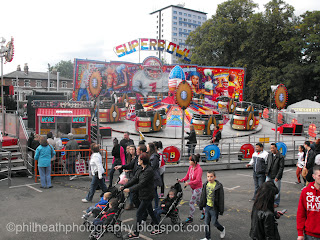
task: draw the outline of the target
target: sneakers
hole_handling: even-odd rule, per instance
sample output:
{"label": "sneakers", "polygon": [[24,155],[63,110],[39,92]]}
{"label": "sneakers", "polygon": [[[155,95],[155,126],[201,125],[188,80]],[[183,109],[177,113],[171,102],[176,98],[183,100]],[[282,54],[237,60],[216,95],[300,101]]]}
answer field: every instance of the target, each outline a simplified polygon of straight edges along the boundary
{"label": "sneakers", "polygon": [[201,221],[205,219],[205,215],[206,214],[202,213],[200,219]]}
{"label": "sneakers", "polygon": [[157,230],[153,230],[150,234],[151,235],[155,235],[160,234],[163,232],[159,229],[155,229]]}
{"label": "sneakers", "polygon": [[224,229],[224,230],[220,232],[220,237],[222,240],[225,236],[225,227],[223,225]]}
{"label": "sneakers", "polygon": [[185,220],[185,223],[192,223],[193,222],[193,218],[189,217]]}
{"label": "sneakers", "polygon": [[69,179],[71,181],[75,179],[76,177],[77,179],[77,175],[73,175],[75,176],[70,176]]}
{"label": "sneakers", "polygon": [[83,204],[84,203],[88,203],[89,201],[85,198],[86,199],[82,199]]}

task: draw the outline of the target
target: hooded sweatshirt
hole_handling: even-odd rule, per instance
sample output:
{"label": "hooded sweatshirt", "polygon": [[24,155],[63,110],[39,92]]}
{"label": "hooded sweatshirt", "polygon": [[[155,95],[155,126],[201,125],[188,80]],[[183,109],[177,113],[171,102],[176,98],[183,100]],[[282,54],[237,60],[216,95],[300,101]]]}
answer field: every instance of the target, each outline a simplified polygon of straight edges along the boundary
{"label": "hooded sweatshirt", "polygon": [[195,189],[202,188],[202,173],[203,173],[202,169],[198,163],[195,167],[191,166],[190,165],[188,171],[186,175],[181,181],[184,182],[188,180],[190,180],[189,185],[192,189]]}
{"label": "hooded sweatshirt", "polygon": [[298,236],[304,236],[304,231],[308,235],[313,237],[320,238],[320,226],[319,222],[320,216],[320,191],[314,186],[314,182],[308,184],[308,186],[303,189],[301,193],[296,217],[297,225]]}
{"label": "hooded sweatshirt", "polygon": [[44,144],[39,146],[38,146],[35,153],[35,160],[38,160],[38,167],[49,167],[51,164],[51,158],[56,154],[52,146],[47,143]]}

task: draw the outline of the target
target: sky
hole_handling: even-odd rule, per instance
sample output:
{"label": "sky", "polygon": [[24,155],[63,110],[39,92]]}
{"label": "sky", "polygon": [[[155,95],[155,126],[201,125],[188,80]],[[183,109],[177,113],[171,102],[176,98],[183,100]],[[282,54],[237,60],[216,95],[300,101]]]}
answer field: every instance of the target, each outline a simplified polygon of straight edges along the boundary
{"label": "sky", "polygon": [[[126,0],[118,1],[96,0],[57,0],[53,1],[35,0],[5,0],[1,4],[0,37],[4,37],[8,42],[13,35],[14,39],[15,51],[13,61],[4,65],[4,74],[15,71],[19,64],[23,70],[24,63],[28,63],[29,71],[47,71],[48,63],[54,65],[61,60],[69,61],[75,58],[105,61],[117,61],[138,62],[138,53],[134,53],[121,58],[117,57],[113,51],[114,47],[132,40],[140,38],[152,38],[154,30],[150,22],[151,18],[150,13],[165,6],[184,3],[186,8],[207,12],[208,20],[214,14],[218,5],[225,0],[186,0],[182,1],[170,0],[153,1],[149,0]],[[307,11],[320,10],[320,0],[285,0],[295,8],[295,14],[300,15]],[[263,11],[268,0],[254,0],[259,6],[258,11]]]}

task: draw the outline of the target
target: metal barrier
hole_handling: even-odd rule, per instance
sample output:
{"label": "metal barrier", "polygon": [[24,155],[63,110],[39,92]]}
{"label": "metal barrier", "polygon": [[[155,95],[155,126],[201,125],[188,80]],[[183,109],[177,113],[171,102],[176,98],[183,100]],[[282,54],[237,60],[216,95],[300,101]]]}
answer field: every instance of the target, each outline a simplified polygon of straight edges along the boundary
{"label": "metal barrier", "polygon": [[[55,150],[56,154],[55,160],[51,160],[51,176],[85,176],[89,175],[89,163],[91,155],[91,149],[79,149],[77,150]],[[108,161],[107,159],[108,155],[106,150],[100,148],[100,152],[102,157],[102,162],[103,166],[106,171],[105,173],[107,177],[107,165]],[[38,162],[39,161],[35,160],[34,169],[35,182],[37,182],[37,178],[40,177],[38,170]]]}

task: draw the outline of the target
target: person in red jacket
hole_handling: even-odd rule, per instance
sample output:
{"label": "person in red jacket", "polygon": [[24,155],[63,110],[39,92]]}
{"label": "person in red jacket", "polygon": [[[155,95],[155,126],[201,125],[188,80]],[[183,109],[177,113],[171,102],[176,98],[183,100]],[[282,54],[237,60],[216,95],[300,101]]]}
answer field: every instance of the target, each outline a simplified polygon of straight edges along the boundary
{"label": "person in red jacket", "polygon": [[320,226],[319,222],[320,218],[320,166],[316,165],[313,169],[313,173],[312,177],[314,178],[315,182],[310,183],[308,186],[303,189],[301,193],[298,207],[296,220],[297,222],[297,226],[298,236],[297,240],[315,240],[320,239]]}
{"label": "person in red jacket", "polygon": [[[190,186],[191,190],[192,190],[192,194],[191,198],[189,202],[190,209],[189,216],[186,220],[185,222],[188,223],[192,223],[193,221],[193,217],[195,210],[195,203],[196,205],[196,202],[199,207],[200,198],[202,190],[202,173],[203,173],[202,169],[199,164],[200,156],[199,154],[195,155],[191,155],[189,159],[189,163],[190,165],[187,173],[185,177],[179,180],[179,182],[185,182],[185,187]],[[205,219],[204,211],[205,210],[202,211],[201,220]],[[189,183],[185,181],[190,180]]]}

